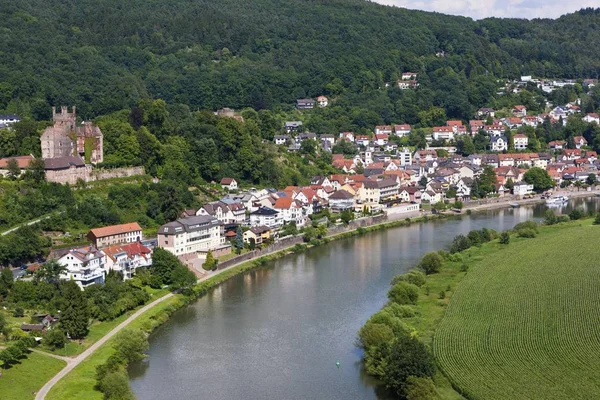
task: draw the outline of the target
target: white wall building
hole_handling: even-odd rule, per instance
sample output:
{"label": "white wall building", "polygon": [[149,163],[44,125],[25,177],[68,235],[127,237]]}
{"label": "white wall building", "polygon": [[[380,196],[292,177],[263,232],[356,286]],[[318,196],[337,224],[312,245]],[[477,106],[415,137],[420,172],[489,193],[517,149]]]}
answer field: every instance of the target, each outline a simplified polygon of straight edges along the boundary
{"label": "white wall building", "polygon": [[161,226],[158,232],[158,246],[172,253],[177,256],[199,253],[203,253],[220,247],[225,245],[225,240],[223,227],[222,223],[212,216],[200,216],[185,217]]}
{"label": "white wall building", "polygon": [[60,276],[62,279],[75,281],[82,289],[97,283],[104,283],[106,271],[105,267],[106,259],[106,255],[95,247],[90,246],[74,249],[70,249],[69,252],[57,260],[58,263],[66,267],[66,271]]}

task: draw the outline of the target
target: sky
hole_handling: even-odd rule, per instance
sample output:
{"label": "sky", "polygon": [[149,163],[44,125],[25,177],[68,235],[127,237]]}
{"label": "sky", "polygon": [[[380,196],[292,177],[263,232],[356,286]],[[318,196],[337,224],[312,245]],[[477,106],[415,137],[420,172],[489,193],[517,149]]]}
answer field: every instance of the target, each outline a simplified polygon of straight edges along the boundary
{"label": "sky", "polygon": [[412,9],[441,12],[441,13],[466,16],[476,19],[480,19],[488,17],[500,17],[523,18],[531,19],[534,18],[557,18],[564,14],[573,12],[585,7],[596,7],[600,6],[599,0],[580,0],[572,2],[563,0],[415,0],[373,0],[379,3]]}

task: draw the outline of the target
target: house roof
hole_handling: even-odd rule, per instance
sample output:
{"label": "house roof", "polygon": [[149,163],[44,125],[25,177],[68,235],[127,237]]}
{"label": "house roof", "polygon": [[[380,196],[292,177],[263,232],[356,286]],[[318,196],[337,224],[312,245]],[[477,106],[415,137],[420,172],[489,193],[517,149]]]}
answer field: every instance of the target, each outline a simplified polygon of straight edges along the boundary
{"label": "house roof", "polygon": [[329,200],[341,200],[352,199],[354,196],[350,193],[347,191],[342,189],[335,192],[330,196],[329,195]]}
{"label": "house roof", "polygon": [[251,213],[251,215],[260,215],[269,216],[278,214],[278,211],[275,210],[271,208],[266,207],[262,207],[257,210]]}
{"label": "house roof", "polygon": [[103,248],[103,252],[112,259],[115,260],[117,255],[123,253],[127,254],[128,258],[131,258],[137,255],[143,257],[147,257],[151,252],[151,250],[139,242],[134,242],[126,244],[118,245],[113,245]]}
{"label": "house roof", "polygon": [[79,168],[81,167],[85,167],[85,163],[81,157],[67,156],[63,157],[53,158],[48,158],[44,159],[45,169],[48,170],[54,170],[67,169],[73,167]]}
{"label": "house roof", "polygon": [[121,234],[143,230],[137,222],[132,223],[128,223],[97,228],[91,229],[90,232],[95,238],[100,238],[114,235]]}
{"label": "house roof", "polygon": [[181,218],[175,221],[162,225],[157,233],[165,235],[171,235],[186,232],[192,232],[209,228],[215,226],[222,224],[215,218],[210,216],[199,215],[201,216],[194,216],[185,218]]}
{"label": "house roof", "polygon": [[396,180],[392,178],[385,178],[385,179],[377,181],[367,180],[364,182],[364,187],[368,189],[379,189],[391,186],[394,186],[398,184]]}
{"label": "house roof", "polygon": [[222,186],[223,185],[229,185],[235,181],[235,179],[233,178],[225,177],[223,178],[222,178],[220,182]]}
{"label": "house roof", "polygon": [[20,156],[4,158],[0,159],[0,168],[3,169],[8,167],[8,162],[11,160],[16,160],[17,164],[20,169],[23,169],[28,168],[30,162],[35,159],[32,155],[27,155],[25,156]]}
{"label": "house roof", "polygon": [[257,226],[250,228],[250,232],[251,231],[255,234],[259,235],[263,233],[271,231],[271,228],[268,227],[263,225],[259,225],[261,226]]}
{"label": "house roof", "polygon": [[451,126],[449,127],[456,126],[463,126],[462,121],[458,120],[448,120],[447,122],[447,126]]}

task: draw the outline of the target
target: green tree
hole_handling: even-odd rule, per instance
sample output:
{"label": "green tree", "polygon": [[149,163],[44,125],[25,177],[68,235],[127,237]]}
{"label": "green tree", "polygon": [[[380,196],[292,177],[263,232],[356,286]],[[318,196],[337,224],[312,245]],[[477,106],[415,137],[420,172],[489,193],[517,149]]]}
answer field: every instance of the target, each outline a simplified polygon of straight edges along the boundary
{"label": "green tree", "polygon": [[241,226],[238,226],[237,230],[236,231],[236,236],[234,240],[234,247],[237,254],[240,254],[244,246],[243,237],[243,231]]}
{"label": "green tree", "polygon": [[600,212],[598,212],[595,217],[594,221],[593,222],[594,225],[600,225]]}
{"label": "green tree", "polygon": [[509,244],[510,240],[510,235],[509,233],[505,231],[506,232],[502,232],[500,236],[499,243],[502,244],[506,245]]}
{"label": "green tree", "polygon": [[135,396],[131,390],[129,383],[129,379],[124,367],[120,366],[115,370],[107,372],[98,382],[97,387],[104,395],[104,399],[109,400],[134,400]]}
{"label": "green tree", "polygon": [[146,357],[144,353],[148,348],[149,344],[147,336],[145,332],[139,329],[127,329],[118,335],[115,343],[114,348],[119,356],[124,360],[126,364],[137,361],[141,361]]}
{"label": "green tree", "polygon": [[218,262],[214,257],[212,253],[213,252],[209,250],[206,257],[205,261],[203,264],[203,268],[208,271],[212,271],[216,270]]}
{"label": "green tree", "polygon": [[36,270],[35,275],[35,279],[52,284],[58,287],[61,278],[61,274],[65,273],[67,269],[66,266],[60,264],[55,260],[49,260]]}
{"label": "green tree", "polygon": [[64,310],[61,314],[60,323],[63,330],[71,337],[77,339],[83,338],[87,335],[89,328],[89,316],[90,316],[88,303],[78,285],[73,281],[61,282],[61,290],[65,305]]}
{"label": "green tree", "polygon": [[450,247],[450,251],[451,253],[455,253],[460,252],[466,250],[471,247],[471,243],[468,237],[465,236],[461,234],[459,235],[458,235],[454,238]]}
{"label": "green tree", "polygon": [[340,217],[342,221],[345,225],[348,225],[350,221],[352,221],[354,218],[354,213],[352,210],[348,209],[345,209],[340,215]]}
{"label": "green tree", "polygon": [[372,346],[376,346],[384,343],[388,343],[392,341],[394,337],[394,333],[390,327],[384,324],[380,323],[373,323],[368,321],[366,324],[361,327],[358,334],[360,346],[364,349],[366,349]]}
{"label": "green tree", "polygon": [[597,178],[596,174],[592,173],[590,173],[586,179],[586,184],[588,184],[590,186],[595,186],[597,182]]}
{"label": "green tree", "polygon": [[431,274],[439,272],[442,265],[442,257],[436,252],[429,252],[424,255],[421,259],[417,266],[427,274]]}
{"label": "green tree", "polygon": [[13,180],[16,180],[21,174],[21,170],[16,159],[12,158],[8,160],[7,165],[8,177]]}
{"label": "green tree", "polygon": [[58,349],[63,347],[67,344],[67,339],[64,331],[58,328],[55,328],[50,330],[45,334],[44,339],[44,343],[53,349]]}
{"label": "green tree", "polygon": [[177,267],[180,263],[176,256],[166,250],[160,248],[156,248],[152,255],[152,265],[150,269],[153,275],[158,276],[161,280],[163,284],[172,284],[172,273]]}
{"label": "green tree", "polygon": [[542,192],[553,187],[555,183],[546,170],[538,167],[531,167],[524,175],[523,180],[528,183],[533,185],[536,192]]}
{"label": "green tree", "polygon": [[301,154],[312,155],[316,154],[317,144],[316,140],[310,139],[306,139],[302,141],[300,146],[300,150],[299,150]]}
{"label": "green tree", "polygon": [[392,390],[399,396],[404,396],[409,382],[409,377],[433,377],[436,371],[435,364],[433,357],[429,352],[424,344],[416,337],[402,335],[392,343],[387,361],[387,367],[383,380],[387,387]]}

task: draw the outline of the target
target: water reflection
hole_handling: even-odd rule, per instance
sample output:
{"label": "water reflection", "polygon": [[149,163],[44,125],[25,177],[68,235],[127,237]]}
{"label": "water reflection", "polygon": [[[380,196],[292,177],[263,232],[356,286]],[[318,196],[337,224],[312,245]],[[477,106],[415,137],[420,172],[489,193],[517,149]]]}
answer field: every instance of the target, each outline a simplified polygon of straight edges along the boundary
{"label": "water reflection", "polygon": [[[425,252],[447,247],[455,235],[484,227],[499,230],[511,229],[516,223],[529,219],[542,219],[546,205],[497,210],[442,222],[438,221],[385,230],[339,241],[298,254],[280,259],[228,281],[191,305],[179,311],[152,336],[148,365],[135,365],[130,368],[131,386],[139,399],[272,399],[384,399],[385,395],[377,386],[377,382],[363,373],[360,362],[361,353],[354,345],[357,331],[367,318],[384,304],[392,277],[411,268]],[[559,211],[566,214],[576,207],[585,207],[585,211],[598,211],[598,199],[575,199]]]}

